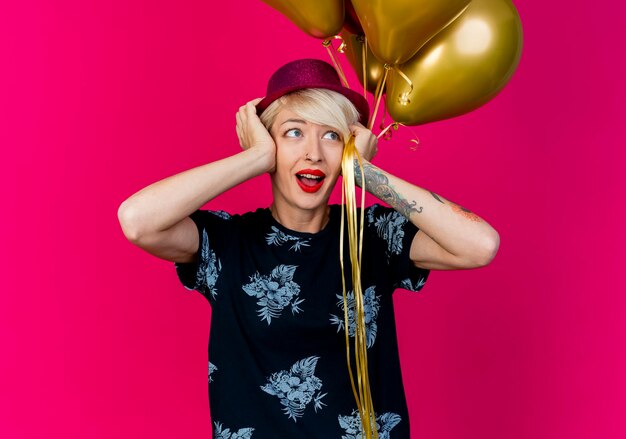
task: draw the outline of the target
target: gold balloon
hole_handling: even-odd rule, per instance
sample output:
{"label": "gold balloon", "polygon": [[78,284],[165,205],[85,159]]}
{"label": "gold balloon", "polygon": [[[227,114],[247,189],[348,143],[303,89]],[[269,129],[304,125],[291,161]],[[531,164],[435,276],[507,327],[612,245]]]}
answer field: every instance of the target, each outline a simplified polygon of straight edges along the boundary
{"label": "gold balloon", "polygon": [[425,43],[453,21],[469,4],[470,0],[351,0],[372,50],[378,59],[389,64],[398,64],[408,61]]}
{"label": "gold balloon", "polygon": [[313,37],[320,38],[327,38],[338,34],[343,26],[344,20],[344,0],[261,0],[265,3],[277,10],[288,18],[302,30]]}
{"label": "gold balloon", "polygon": [[449,118],[472,111],[492,99],[507,83],[516,69],[521,56],[523,35],[519,14],[510,0],[473,0],[466,11],[453,23],[434,38],[408,62],[397,67],[413,82],[413,91],[408,94],[409,104],[402,104],[402,94],[412,90],[406,81],[393,69],[389,72],[387,84],[387,109],[394,121],[409,125],[416,125]]}
{"label": "gold balloon", "polygon": [[[354,69],[362,86],[364,86],[363,75],[363,47],[365,43],[365,36],[352,33],[345,27],[340,34],[345,45],[345,54],[350,64]],[[366,68],[367,90],[374,93],[378,82],[384,73],[384,67],[383,63],[376,59],[369,47],[366,56]]]}

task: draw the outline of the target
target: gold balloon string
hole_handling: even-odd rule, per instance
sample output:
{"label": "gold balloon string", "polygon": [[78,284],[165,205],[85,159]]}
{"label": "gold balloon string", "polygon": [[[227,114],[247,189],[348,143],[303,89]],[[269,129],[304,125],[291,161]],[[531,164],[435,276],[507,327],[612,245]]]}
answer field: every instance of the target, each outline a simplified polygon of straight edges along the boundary
{"label": "gold balloon string", "polygon": [[[355,326],[355,350],[357,354],[357,373],[359,377],[359,388],[361,392],[361,406],[364,410],[360,412],[367,438],[371,435],[370,426],[364,421],[368,418],[371,422],[372,407],[368,377],[365,324],[364,320],[362,287],[360,282],[363,226],[364,218],[364,212],[361,208],[361,229],[360,240],[357,240],[356,235],[357,228],[356,219],[356,201],[354,196],[355,190],[353,185],[352,190],[348,189],[346,193],[347,202],[349,208],[348,212],[348,227],[351,239],[353,243],[359,242],[359,251],[357,256],[355,245],[350,245],[350,256],[355,268],[352,272],[353,280],[356,317],[354,322]],[[348,149],[353,150],[359,164],[361,176],[363,176],[362,166],[358,152],[355,147],[351,145]],[[354,173],[354,156],[352,159],[352,166],[348,165]],[[349,180],[354,180],[354,174],[348,173]],[[364,192],[362,192],[362,200],[361,205],[364,206]],[[349,212],[353,212],[352,216]],[[346,319],[346,326],[348,322]]]}
{"label": "gold balloon string", "polygon": [[[344,221],[345,193],[345,187],[342,187],[341,217],[340,230],[340,261],[342,276],[342,285],[344,304],[344,318],[346,322],[348,320],[347,311],[346,285],[345,280],[343,253],[344,233]],[[359,398],[354,383],[354,379],[350,362],[350,355],[349,334],[346,329],[345,334],[346,350],[348,369],[352,388],[359,412],[361,411],[360,399]]]}
{"label": "gold balloon string", "polygon": [[413,130],[408,126],[398,122],[393,121],[385,127],[385,120],[388,114],[386,107],[386,101],[387,97],[382,98],[385,99],[385,105],[383,105],[383,112],[381,122],[379,126],[380,132],[377,136],[377,139],[384,138],[382,139],[386,141],[391,140],[392,136],[392,130],[397,131],[400,125],[409,129],[413,135],[413,139],[409,140],[416,145],[409,148],[414,151],[419,144],[419,139]]}
{"label": "gold balloon string", "polygon": [[[326,48],[331,59],[340,78],[342,82],[345,87],[350,89],[348,82],[339,62],[336,58],[331,47],[334,48],[331,39],[327,39],[322,42],[322,45]],[[332,39],[340,39],[342,42],[340,46],[336,50],[340,53],[344,53],[346,45],[341,36],[335,35]]]}
{"label": "gold balloon string", "polygon": [[[362,184],[364,187],[364,175],[362,161],[355,144],[355,136],[351,135],[344,149],[342,160],[342,173],[343,177],[342,190],[342,204],[340,234],[340,258],[344,305],[344,316],[347,363],[353,391],[359,412],[363,429],[363,433],[367,439],[379,438],[377,430],[374,428],[372,433],[372,418],[375,426],[375,415],[369,381],[367,354],[367,343],[361,277],[361,264],[363,239],[364,217],[365,189],[361,193],[361,203],[360,228],[357,223],[357,215],[355,173],[354,160],[358,161]],[[344,205],[347,210],[348,239],[355,309],[354,323],[355,327],[355,355],[358,383],[358,395],[354,382],[350,360],[348,307],[343,253],[344,239]]]}
{"label": "gold balloon string", "polygon": [[396,73],[397,72],[407,83],[410,88],[411,89],[407,92],[401,93],[398,95],[398,103],[405,106],[409,104],[410,102],[409,95],[412,93],[413,89],[413,84],[406,74],[405,74],[396,66],[392,67]]}
{"label": "gold balloon string", "polygon": [[[346,198],[351,199],[350,193],[350,189],[355,187],[350,183],[354,183],[354,178],[351,179],[350,176],[354,177],[352,166],[350,166],[350,160],[352,157],[349,144],[352,139],[350,139],[344,150],[342,161],[342,173],[343,177],[342,190],[342,203],[340,233],[340,260],[342,275],[342,280],[344,307],[344,313],[345,337],[347,358],[346,358],[353,392],[359,413],[362,413],[363,409],[360,396],[361,392],[361,376],[358,374],[359,391],[356,390],[350,360],[349,326],[347,297],[345,276],[344,257],[343,247],[344,245],[344,225],[345,221],[344,210],[344,206],[346,206]],[[353,236],[349,234],[349,245],[354,245]],[[350,217],[351,208],[352,206],[348,206],[348,216]],[[353,264],[352,273],[357,268]],[[353,255],[350,250],[350,257]],[[356,336],[355,338],[355,346],[356,344]]]}
{"label": "gold balloon string", "polygon": [[389,69],[391,68],[389,64],[385,63],[384,66],[385,71],[383,75],[379,80],[374,96],[375,100],[375,104],[374,111],[372,115],[368,124],[368,129],[372,129],[376,116],[385,85],[385,83]]}
{"label": "gold balloon string", "polygon": [[[354,284],[354,274],[359,271],[358,261],[354,257],[354,249],[356,245],[356,235],[354,234],[353,221],[356,216],[355,191],[354,162],[354,140],[352,135],[344,148],[342,160],[342,173],[343,177],[342,192],[342,214],[341,229],[343,232],[344,224],[344,219],[343,210],[345,205],[347,209],[349,248],[349,254],[352,264],[353,290],[356,293],[358,286]],[[344,287],[344,312],[346,335],[346,341],[348,342],[348,335],[349,323],[347,315],[347,295],[345,287],[345,270],[343,260],[343,249],[344,241],[341,235],[340,248],[340,259],[342,270],[342,283]],[[359,394],[361,396],[363,383],[359,369],[359,349],[356,347],[358,339],[355,333],[355,349],[357,357],[357,371]],[[354,390],[354,383],[352,383],[353,389],[360,413],[362,410],[362,399]],[[356,311],[358,314],[358,306],[356,294],[355,293],[355,305]],[[348,367],[351,372],[351,367],[348,355]],[[349,343],[347,343],[347,350],[349,353]]]}
{"label": "gold balloon string", "polygon": [[397,131],[399,126],[407,127],[411,132],[414,138],[408,140],[416,145],[409,148],[414,152],[420,144],[419,139],[412,129],[408,126],[404,124],[397,122],[392,122],[383,129],[383,124],[381,124],[382,131],[376,136],[379,140],[382,136],[384,140],[390,140],[392,136],[391,133],[391,129]]}
{"label": "gold balloon string", "polygon": [[358,41],[362,43],[362,59],[363,81],[363,95],[367,100],[367,72],[366,74],[367,68],[367,39],[364,35],[357,36]]}
{"label": "gold balloon string", "polygon": [[385,103],[383,106],[383,112],[381,122],[379,126],[380,132],[377,137],[377,139],[383,138],[383,140],[387,141],[391,139],[392,135],[390,128],[394,127],[394,131],[398,129],[398,125],[393,123],[385,128],[385,120],[388,114],[386,107],[386,96],[384,97]]}
{"label": "gold balloon string", "polygon": [[388,124],[383,130],[384,124],[382,122],[380,127],[382,130],[377,136],[379,140],[382,136],[384,140],[390,140],[392,136],[392,131],[389,129],[393,128],[394,130],[398,130],[399,123],[395,122]]}

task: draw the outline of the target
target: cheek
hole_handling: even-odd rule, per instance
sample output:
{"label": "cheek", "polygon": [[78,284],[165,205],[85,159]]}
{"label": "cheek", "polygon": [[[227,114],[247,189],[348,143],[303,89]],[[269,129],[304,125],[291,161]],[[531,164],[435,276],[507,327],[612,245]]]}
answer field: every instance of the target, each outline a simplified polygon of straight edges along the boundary
{"label": "cheek", "polygon": [[276,158],[277,162],[284,162],[285,160],[285,156],[288,149],[279,141],[278,142],[275,138],[276,152]]}
{"label": "cheek", "polygon": [[281,172],[290,173],[292,168],[297,161],[299,156],[296,148],[291,147],[291,148],[287,145],[281,144],[277,144],[276,151],[276,169]]}
{"label": "cheek", "polygon": [[329,165],[332,169],[338,173],[341,171],[341,167],[343,152],[343,148],[336,148],[328,152],[327,159]]}

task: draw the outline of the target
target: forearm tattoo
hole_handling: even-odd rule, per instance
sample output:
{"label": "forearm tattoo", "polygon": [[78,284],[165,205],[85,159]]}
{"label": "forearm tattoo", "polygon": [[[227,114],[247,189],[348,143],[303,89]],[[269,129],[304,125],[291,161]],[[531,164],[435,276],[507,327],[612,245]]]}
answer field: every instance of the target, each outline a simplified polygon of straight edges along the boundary
{"label": "forearm tattoo", "polygon": [[[387,203],[408,219],[413,212],[420,213],[423,211],[423,207],[416,208],[417,201],[413,200],[409,202],[397,193],[395,189],[389,182],[388,177],[368,163],[363,163],[363,172],[365,177],[366,185],[365,189],[383,201]],[[362,178],[360,168],[357,160],[354,161],[355,171],[355,183],[362,188]]]}
{"label": "forearm tattoo", "polygon": [[[423,207],[416,208],[417,201],[413,200],[410,202],[400,196],[389,182],[387,176],[368,163],[364,163],[363,167],[366,183],[366,190],[391,206],[409,219],[411,212],[422,213]],[[472,221],[483,221],[480,217],[469,210],[449,200],[445,200],[432,191],[429,191],[436,200],[443,204],[450,204],[453,211]],[[354,162],[355,174],[355,183],[362,188],[362,178],[358,162],[356,159]]]}
{"label": "forearm tattoo", "polygon": [[[483,221],[480,217],[473,213],[469,210],[449,200],[445,200],[451,205],[453,212],[460,214],[466,218],[472,221]],[[430,191],[431,194],[435,199],[443,204],[447,204],[435,193]]]}
{"label": "forearm tattoo", "polygon": [[[479,222],[483,220],[477,215],[473,213],[469,210],[449,200],[447,200],[451,207],[454,212],[459,214],[472,221]],[[445,204],[442,200],[441,201],[437,195],[431,192],[435,198]]]}
{"label": "forearm tattoo", "polygon": [[437,194],[431,191],[429,191],[434,198],[438,201],[443,204],[445,204],[443,200],[441,200]]}

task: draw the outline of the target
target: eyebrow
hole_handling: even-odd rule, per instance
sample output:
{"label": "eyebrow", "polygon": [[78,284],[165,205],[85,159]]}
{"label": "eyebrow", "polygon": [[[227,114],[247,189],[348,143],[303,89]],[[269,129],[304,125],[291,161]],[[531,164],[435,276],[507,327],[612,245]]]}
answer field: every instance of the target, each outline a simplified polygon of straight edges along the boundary
{"label": "eyebrow", "polygon": [[305,124],[307,123],[306,121],[299,119],[289,119],[280,124],[282,125],[289,122],[293,122]]}

